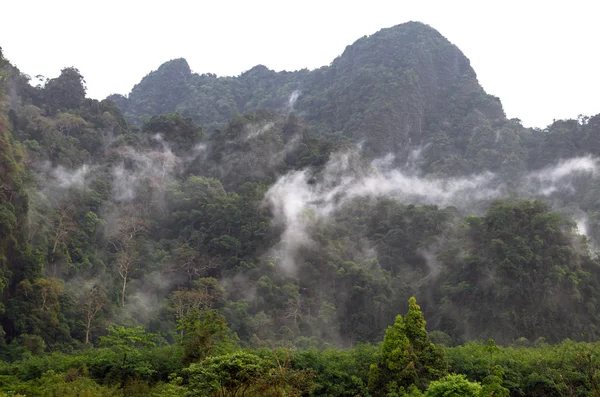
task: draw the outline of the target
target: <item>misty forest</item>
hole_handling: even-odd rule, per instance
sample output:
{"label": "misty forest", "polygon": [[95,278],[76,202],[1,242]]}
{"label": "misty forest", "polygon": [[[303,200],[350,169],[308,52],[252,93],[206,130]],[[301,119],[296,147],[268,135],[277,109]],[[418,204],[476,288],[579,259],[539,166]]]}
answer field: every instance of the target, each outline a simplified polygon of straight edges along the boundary
{"label": "misty forest", "polygon": [[314,70],[275,72],[260,64],[234,78],[193,73],[185,59],[170,60],[142,79],[128,95],[113,95],[100,101],[86,97],[86,82],[76,67],[65,67],[58,77],[27,76],[0,54],[0,396],[363,396],[600,396],[600,169],[600,114],[553,122],[544,129],[524,127],[519,119],[507,119],[499,98],[486,94],[464,54],[430,26],[411,21],[359,39],[328,65]]}

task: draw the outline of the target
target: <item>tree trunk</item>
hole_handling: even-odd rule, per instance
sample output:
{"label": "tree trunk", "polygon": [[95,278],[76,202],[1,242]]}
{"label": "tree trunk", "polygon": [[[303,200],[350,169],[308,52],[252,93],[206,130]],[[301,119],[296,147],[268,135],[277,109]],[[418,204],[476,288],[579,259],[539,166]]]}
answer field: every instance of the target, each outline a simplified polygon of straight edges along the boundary
{"label": "tree trunk", "polygon": [[127,280],[127,275],[126,273],[123,277],[122,297],[122,307],[124,307],[125,299],[125,295]]}
{"label": "tree trunk", "polygon": [[85,344],[89,344],[89,336],[91,325],[91,319],[89,316],[88,319],[86,330],[85,343]]}

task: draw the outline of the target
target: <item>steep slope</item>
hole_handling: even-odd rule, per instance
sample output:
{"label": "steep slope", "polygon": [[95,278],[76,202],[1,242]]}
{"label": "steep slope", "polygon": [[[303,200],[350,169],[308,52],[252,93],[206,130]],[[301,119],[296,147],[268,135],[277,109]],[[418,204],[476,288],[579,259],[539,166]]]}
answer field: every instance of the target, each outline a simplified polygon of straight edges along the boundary
{"label": "steep slope", "polygon": [[[411,149],[418,145],[432,144],[436,159],[442,151],[449,157],[463,155],[468,150],[474,130],[494,130],[492,135],[507,122],[499,100],[486,94],[479,84],[469,61],[460,50],[434,29],[421,23],[411,22],[379,31],[371,36],[361,38],[347,48],[332,64],[313,71],[274,72],[261,65],[257,66],[237,77],[217,77],[211,74],[199,75],[191,73],[187,62],[182,59],[169,61],[143,79],[126,98],[122,96],[111,96],[131,121],[139,122],[144,114],[154,114],[177,111],[208,128],[221,125],[237,114],[262,108],[294,110],[309,123],[315,133],[340,133],[356,141],[364,141],[367,152],[378,156],[392,151],[404,161]],[[488,166],[499,166],[503,159],[491,157]],[[449,163],[432,167],[431,171],[448,168]],[[470,166],[451,164],[451,169],[459,170]]]}
{"label": "steep slope", "polygon": [[[284,340],[303,347],[331,343],[343,346],[378,340],[404,303],[414,294],[421,302],[434,328],[450,341],[492,337],[505,344],[517,339],[600,337],[594,325],[600,317],[596,301],[600,287],[600,263],[579,231],[587,230],[594,243],[600,240],[600,170],[597,117],[558,121],[545,130],[529,130],[504,116],[499,100],[484,93],[464,55],[431,27],[410,22],[358,40],[330,65],[313,71],[275,72],[260,64],[235,79],[193,74],[185,59],[169,61],[138,84],[128,98],[112,97],[140,128],[132,128],[113,101],[86,99],[82,76],[76,68],[66,68],[43,86],[30,87],[29,78],[10,65],[3,68],[11,95],[0,138],[0,223],[0,263],[3,267],[5,348],[0,347],[0,358],[18,359],[26,350],[38,352],[98,342],[108,332],[105,323],[142,325],[172,342],[180,340],[179,326],[193,307],[219,311],[243,342],[264,347]],[[541,198],[549,204],[518,199]]]}
{"label": "steep slope", "polygon": [[8,77],[1,49],[0,50],[0,294],[0,314],[2,319],[0,330],[0,346],[4,345],[4,336],[10,339],[14,330],[14,317],[10,317],[11,305],[9,299],[16,295],[18,284],[23,281],[32,282],[41,275],[42,266],[39,260],[32,253],[28,238],[29,199],[25,187],[25,170],[23,165],[25,161],[20,145],[14,141],[10,123],[7,117],[8,103],[5,90]]}
{"label": "steep slope", "polygon": [[[299,110],[308,110],[307,119],[324,122],[334,131],[341,131],[358,140],[367,139],[380,151],[385,148],[397,150],[405,146],[422,143],[429,119],[435,114],[445,114],[440,111],[448,97],[460,90],[467,90],[472,95],[485,95],[477,82],[475,74],[465,56],[434,29],[419,23],[408,23],[381,31],[369,37],[364,37],[352,45],[326,69],[321,72],[327,76],[328,84],[315,85],[298,104]],[[495,117],[504,117],[500,106]],[[447,115],[444,121],[453,122]]]}

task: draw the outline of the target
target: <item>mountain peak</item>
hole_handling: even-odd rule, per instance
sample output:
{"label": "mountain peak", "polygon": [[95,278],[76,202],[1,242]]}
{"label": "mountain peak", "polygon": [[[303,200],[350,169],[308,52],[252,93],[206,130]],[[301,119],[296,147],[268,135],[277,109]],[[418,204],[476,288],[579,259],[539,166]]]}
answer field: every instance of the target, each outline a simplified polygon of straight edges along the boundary
{"label": "mountain peak", "polygon": [[[181,58],[166,62],[143,79],[131,92],[129,104],[119,99],[119,104],[130,120],[139,120],[143,114],[154,114],[178,111],[206,126],[220,127],[235,115],[262,108],[273,109],[286,109],[292,96],[296,95],[295,111],[300,112],[309,125],[322,132],[341,133],[352,140],[365,141],[365,147],[375,155],[393,152],[401,158],[407,154],[410,146],[427,144],[434,130],[446,134],[452,139],[462,131],[461,119],[482,117],[489,121],[504,119],[501,103],[485,94],[467,57],[454,45],[435,29],[426,24],[413,21],[386,28],[357,40],[329,65],[312,71],[294,72],[275,72],[260,63],[236,77],[208,79],[192,74],[185,59]],[[464,149],[461,141],[457,150]]]}
{"label": "mountain peak", "polygon": [[367,64],[380,64],[387,67],[407,67],[414,68],[418,71],[424,68],[430,68],[434,62],[439,67],[448,68],[448,80],[454,80],[455,76],[465,75],[476,77],[468,59],[460,50],[435,29],[428,25],[420,22],[406,22],[392,27],[383,29],[369,36],[364,36],[348,46],[342,55],[336,59],[340,66],[355,67]]}
{"label": "mountain peak", "polygon": [[186,76],[191,74],[191,69],[186,59],[184,58],[177,58],[168,61],[164,63],[158,68],[157,72],[168,73],[179,73]]}
{"label": "mountain peak", "polygon": [[418,33],[426,35],[430,35],[444,38],[443,36],[439,31],[427,24],[419,21],[409,21],[404,23],[403,23],[387,28],[381,30],[409,30]]}

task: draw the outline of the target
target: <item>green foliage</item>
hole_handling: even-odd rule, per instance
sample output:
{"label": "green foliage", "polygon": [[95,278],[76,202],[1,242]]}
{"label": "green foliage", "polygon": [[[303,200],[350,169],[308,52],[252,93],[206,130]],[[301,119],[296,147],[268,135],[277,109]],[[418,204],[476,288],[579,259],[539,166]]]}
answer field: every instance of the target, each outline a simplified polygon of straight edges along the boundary
{"label": "green foliage", "polygon": [[288,351],[273,351],[274,362],[267,357],[243,351],[238,351],[230,354],[207,358],[200,363],[191,365],[185,371],[188,377],[189,387],[188,395],[201,395],[228,396],[263,395],[282,396],[304,395],[312,389],[312,371],[298,370],[290,367]]}
{"label": "green foliage", "polygon": [[183,331],[184,338],[183,341],[183,359],[186,364],[200,361],[207,357],[220,354],[232,349],[235,341],[235,337],[231,335],[225,317],[215,310],[203,310],[205,311],[194,310],[180,320],[179,326]]}
{"label": "green foliage", "polygon": [[488,396],[509,397],[509,391],[506,387],[502,386],[502,381],[501,372],[502,372],[500,368],[495,368],[493,372],[482,380],[482,387],[480,392],[480,396]]}
{"label": "green foliage", "polygon": [[[450,374],[439,380],[434,381],[430,383],[425,394],[426,397],[478,397],[486,394],[481,394],[482,388],[480,384],[475,382],[471,382],[463,375],[456,375]],[[488,396],[494,394],[487,394]]]}
{"label": "green foliage", "polygon": [[146,134],[161,134],[162,138],[168,143],[171,148],[179,151],[188,150],[194,146],[203,136],[202,128],[196,125],[191,118],[185,118],[177,113],[170,113],[153,116],[142,127],[142,132]]}
{"label": "green foliage", "polygon": [[551,395],[593,395],[598,392],[596,381],[599,365],[594,353],[598,350],[598,345],[581,342],[577,343],[568,340],[554,346],[543,344],[538,347],[513,347],[497,349],[490,353],[489,345],[478,342],[472,342],[463,346],[454,347],[447,350],[447,356],[450,368],[455,372],[464,374],[470,379],[477,380],[483,384],[483,390],[494,390],[495,395],[507,395],[506,387],[511,395],[530,395],[534,396]]}
{"label": "green foliage", "polygon": [[293,367],[297,369],[315,371],[315,386],[312,391],[312,395],[353,397],[357,395],[367,395],[369,380],[366,375],[371,375],[369,368],[372,362],[378,361],[380,357],[380,349],[376,346],[361,344],[350,350],[332,349],[318,350],[314,348],[296,353],[293,358]]}
{"label": "green foliage", "polygon": [[446,372],[446,364],[443,351],[430,342],[428,334],[425,328],[425,321],[419,305],[413,296],[409,301],[409,309],[404,319],[399,314],[393,325],[387,328],[381,349],[381,359],[379,364],[371,366],[369,376],[369,387],[372,394],[377,395],[386,390],[390,392],[414,385],[423,390],[431,380],[437,379]]}
{"label": "green foliage", "polygon": [[92,397],[117,396],[118,394],[115,388],[107,387],[99,385],[93,380],[85,376],[81,376],[75,372],[70,372],[63,375],[57,374],[52,371],[48,371],[38,381],[32,382],[36,385],[25,390],[25,395],[30,396],[52,397],[56,396],[75,397]]}
{"label": "green foliage", "polygon": [[[447,266],[437,286],[441,293],[438,298],[445,303],[441,313],[442,321],[453,322],[459,312],[461,320],[456,322],[452,333],[459,334],[468,328],[475,335],[492,337],[497,340],[507,343],[522,337],[533,339],[543,336],[553,341],[559,341],[568,336],[593,331],[586,327],[584,318],[595,318],[594,309],[581,304],[585,299],[594,299],[588,292],[596,289],[597,280],[591,276],[596,273],[597,265],[574,249],[572,226],[545,203],[540,201],[495,202],[483,218],[467,218],[466,237],[469,249],[463,257],[449,256],[446,260]],[[562,321],[569,321],[571,325],[568,330],[552,327]],[[503,323],[507,328],[498,329],[491,325]]]}
{"label": "green foliage", "polygon": [[131,354],[136,352],[138,348],[145,346],[152,346],[156,344],[152,340],[153,336],[145,333],[141,326],[133,328],[128,328],[121,326],[111,325],[108,329],[108,335],[101,338],[101,345],[110,347],[126,355]]}
{"label": "green foliage", "polygon": [[[292,353],[282,351],[258,350],[248,351],[238,350],[218,356],[213,356],[191,366],[185,372],[177,352],[171,347],[140,348],[138,360],[151,367],[153,375],[132,372],[124,386],[129,392],[145,390],[147,394],[166,395],[196,394],[212,390],[222,383],[226,387],[247,387],[248,395],[301,395],[300,390],[309,395],[344,396],[368,395],[367,385],[374,372],[369,370],[370,363],[381,361],[380,350],[377,346],[360,345],[352,349],[314,349]],[[447,349],[448,369],[451,373],[464,374],[466,378],[453,375],[438,382],[431,382],[425,393],[456,390],[455,388],[473,390],[472,384],[480,384],[479,396],[529,395],[533,396],[564,395],[596,395],[600,368],[597,357],[598,344],[567,341],[557,345],[544,345],[539,347],[501,348],[482,343],[473,343]],[[0,392],[16,392],[28,395],[43,395],[43,389],[69,392],[110,393],[121,383],[121,355],[110,349],[89,349],[68,354],[54,353],[37,356],[23,356],[20,360],[10,364],[0,362]],[[393,380],[383,389],[372,390],[371,395],[421,395],[419,389],[413,385],[402,386]],[[257,376],[244,378],[233,376],[239,368]],[[175,373],[183,374],[189,382],[182,382]]]}
{"label": "green foliage", "polygon": [[179,397],[185,395],[187,388],[183,386],[182,387],[183,377],[171,377],[172,379],[167,383],[161,384],[155,387],[150,397]]}
{"label": "green foliage", "polygon": [[244,396],[248,389],[259,384],[267,372],[267,365],[259,356],[241,351],[222,356],[210,357],[198,364],[192,364],[186,371],[189,377],[190,390],[192,394],[210,394],[223,397],[229,397]]}
{"label": "green foliage", "polygon": [[108,334],[100,339],[100,344],[111,348],[120,358],[119,370],[122,381],[121,386],[124,387],[127,377],[138,376],[146,377],[152,374],[154,371],[149,362],[142,359],[141,348],[149,346],[155,346],[153,339],[153,335],[145,333],[141,326],[133,328],[128,328],[113,325],[108,328]]}
{"label": "green foliage", "polygon": [[81,105],[85,98],[85,94],[86,90],[83,77],[76,68],[71,67],[62,69],[59,77],[47,81],[44,88],[44,96],[47,100],[52,113],[61,110],[77,109]]}

